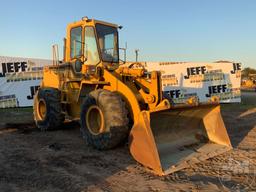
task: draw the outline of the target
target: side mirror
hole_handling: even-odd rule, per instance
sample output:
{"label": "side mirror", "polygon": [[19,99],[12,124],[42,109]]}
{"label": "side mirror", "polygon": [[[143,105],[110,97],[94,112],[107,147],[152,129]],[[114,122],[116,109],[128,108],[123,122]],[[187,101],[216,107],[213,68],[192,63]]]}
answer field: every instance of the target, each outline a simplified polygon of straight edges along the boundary
{"label": "side mirror", "polygon": [[76,58],[75,65],[75,71],[76,73],[80,73],[81,72],[83,63],[79,57],[77,60]]}

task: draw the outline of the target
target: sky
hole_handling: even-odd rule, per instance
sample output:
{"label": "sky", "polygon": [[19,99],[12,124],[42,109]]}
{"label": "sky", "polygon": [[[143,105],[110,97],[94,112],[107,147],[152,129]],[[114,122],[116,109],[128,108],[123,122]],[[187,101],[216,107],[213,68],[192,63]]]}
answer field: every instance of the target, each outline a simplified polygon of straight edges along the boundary
{"label": "sky", "polygon": [[[84,16],[117,24],[124,26],[119,35],[120,41],[120,47],[124,47],[126,41],[128,46],[127,55],[127,60],[135,60],[135,49],[139,49],[139,61],[177,61],[200,62],[211,62],[219,60],[226,60],[230,61],[241,62],[244,67],[256,67],[256,0],[94,0],[72,0],[67,1],[55,0],[0,0],[0,56],[13,56],[52,59],[52,44],[58,44],[61,51],[63,44],[63,39],[66,34],[66,24],[79,20]],[[60,53],[62,57],[62,50]]]}

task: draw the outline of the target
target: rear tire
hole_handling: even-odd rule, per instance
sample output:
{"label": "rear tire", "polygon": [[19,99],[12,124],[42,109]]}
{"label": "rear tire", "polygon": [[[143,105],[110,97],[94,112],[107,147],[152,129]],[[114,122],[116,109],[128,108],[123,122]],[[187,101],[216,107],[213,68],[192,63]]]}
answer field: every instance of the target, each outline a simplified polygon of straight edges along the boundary
{"label": "rear tire", "polygon": [[116,93],[105,90],[100,89],[91,92],[85,99],[83,104],[81,108],[81,115],[80,119],[81,127],[81,133],[84,139],[88,145],[91,145],[95,148],[101,150],[105,150],[113,148],[117,146],[127,138],[129,130],[128,125],[129,121],[127,116],[128,112],[125,107],[125,104],[122,100],[120,96]]}
{"label": "rear tire", "polygon": [[34,99],[34,110],[33,108],[34,114],[34,120],[38,128],[42,130],[49,130],[59,128],[63,123],[65,119],[65,115],[63,114],[61,110],[60,95],[61,94],[59,90],[54,88],[41,88],[43,89],[39,89]]}

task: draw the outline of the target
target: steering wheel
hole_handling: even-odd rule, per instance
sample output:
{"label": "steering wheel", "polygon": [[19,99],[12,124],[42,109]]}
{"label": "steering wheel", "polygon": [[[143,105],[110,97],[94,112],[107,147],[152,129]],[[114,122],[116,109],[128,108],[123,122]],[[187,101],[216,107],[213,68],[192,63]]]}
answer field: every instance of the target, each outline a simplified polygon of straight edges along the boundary
{"label": "steering wheel", "polygon": [[102,52],[106,54],[110,54],[107,52],[110,50],[114,50],[114,48],[105,48],[107,49],[102,49]]}

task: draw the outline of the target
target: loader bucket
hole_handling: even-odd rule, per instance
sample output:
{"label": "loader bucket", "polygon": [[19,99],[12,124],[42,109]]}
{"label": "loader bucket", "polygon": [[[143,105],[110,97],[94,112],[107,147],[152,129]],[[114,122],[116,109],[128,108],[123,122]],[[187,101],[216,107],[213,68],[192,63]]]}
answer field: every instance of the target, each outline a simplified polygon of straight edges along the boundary
{"label": "loader bucket", "polygon": [[158,175],[166,175],[190,166],[191,165],[225,152],[232,148],[225,126],[220,113],[220,105],[206,105],[189,108],[171,109],[163,111],[151,113],[148,111],[140,111],[138,123],[135,123],[130,133],[130,151],[135,160],[147,167],[151,169]]}

